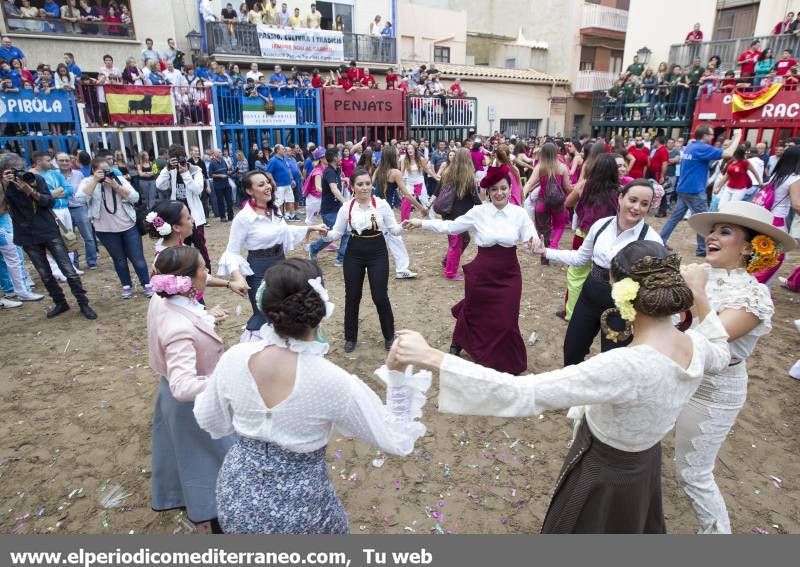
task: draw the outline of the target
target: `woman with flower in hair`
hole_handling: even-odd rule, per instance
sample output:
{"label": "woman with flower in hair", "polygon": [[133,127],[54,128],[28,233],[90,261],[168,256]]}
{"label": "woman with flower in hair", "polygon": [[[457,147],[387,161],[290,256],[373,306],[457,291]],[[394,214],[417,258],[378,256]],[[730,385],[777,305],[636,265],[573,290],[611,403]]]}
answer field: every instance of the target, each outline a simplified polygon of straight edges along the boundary
{"label": "woman with flower in hair", "polygon": [[746,400],[748,377],[746,361],[752,353],[759,338],[770,331],[774,309],[769,289],[751,275],[769,269],[778,263],[780,255],[796,247],[796,242],[788,233],[773,224],[773,215],[765,208],[749,202],[731,201],[720,206],[719,212],[693,215],[689,221],[690,226],[705,238],[707,253],[705,267],[709,273],[705,301],[696,301],[693,310],[700,319],[711,313],[717,313],[727,331],[731,358],[730,365],[716,371],[707,371],[694,396],[678,417],[675,440],[677,477],[692,503],[699,520],[702,533],[731,533],[730,522],[724,500],[714,478],[713,471],[718,453]]}
{"label": "woman with flower in hair", "polygon": [[194,523],[211,522],[211,532],[220,533],[216,509],[216,478],[226,453],[236,439],[231,435],[214,440],[199,427],[193,415],[194,399],[209,385],[209,379],[224,350],[222,340],[215,331],[215,325],[226,318],[226,313],[218,307],[207,310],[195,299],[205,288],[208,271],[198,249],[186,246],[177,246],[161,251],[155,262],[156,273],[150,281],[156,295],[150,301],[147,317],[149,365],[160,377],[155,404],[152,429],[152,509],[158,511],[185,509],[188,517]]}
{"label": "woman with flower in hair", "polygon": [[344,534],[349,532],[347,516],[329,478],[325,455],[333,428],[393,455],[409,455],[417,439],[425,434],[426,427],[416,419],[421,416],[431,378],[427,371],[412,376],[391,365],[380,367],[375,373],[386,385],[386,403],[361,379],[325,359],[329,344],[321,339],[321,325],[332,316],[334,307],[324,286],[323,274],[315,262],[294,257],[268,268],[256,301],[270,322],[261,329],[262,342],[237,344],[221,357],[208,388],[197,397],[194,412],[198,424],[215,438],[223,439],[236,433],[239,439],[224,459],[217,481],[217,508],[222,529],[227,533]]}
{"label": "woman with flower in hair", "polygon": [[[188,207],[180,201],[174,200],[159,201],[155,206],[145,217],[150,237],[155,240],[153,266],[161,252],[168,248],[185,245],[185,240],[191,236],[194,226],[194,222]],[[246,283],[241,281],[230,281],[214,276],[209,273],[206,282],[206,287],[225,287],[243,297],[247,296],[248,289]],[[197,300],[203,304],[203,292],[198,292]]]}
{"label": "woman with flower in hair", "polygon": [[[604,352],[584,362],[541,374],[515,377],[434,350],[417,332],[399,331],[387,363],[396,368],[412,365],[440,372],[438,408],[445,413],[507,417],[540,415],[543,411],[572,407],[569,416],[576,420],[575,436],[566,457],[541,529],[542,533],[664,533],[666,529],[661,496],[661,439],[671,431],[682,408],[689,400],[706,372],[715,372],[726,367],[730,359],[725,330],[714,310],[707,313],[698,329],[682,333],[672,325],[672,317],[705,300],[706,271],[696,265],[682,273],[679,256],[668,251],[661,243],[641,239],[623,247],[610,264],[612,307],[602,315],[604,333],[611,340],[632,336],[632,342],[626,347]],[[622,333],[607,327],[609,312],[618,312],[627,324]]]}

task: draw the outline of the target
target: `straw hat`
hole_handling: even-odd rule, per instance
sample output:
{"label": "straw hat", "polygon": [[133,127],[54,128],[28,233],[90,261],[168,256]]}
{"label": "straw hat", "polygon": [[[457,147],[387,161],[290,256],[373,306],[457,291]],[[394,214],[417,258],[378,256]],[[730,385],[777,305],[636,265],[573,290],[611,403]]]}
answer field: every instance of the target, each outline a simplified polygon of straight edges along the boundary
{"label": "straw hat", "polygon": [[792,250],[797,247],[797,243],[793,237],[785,231],[773,225],[774,217],[771,212],[761,206],[749,202],[739,201],[731,201],[721,205],[719,212],[702,213],[690,216],[689,225],[702,236],[709,233],[715,224],[728,223],[748,228],[757,233],[768,236],[780,244],[785,252]]}

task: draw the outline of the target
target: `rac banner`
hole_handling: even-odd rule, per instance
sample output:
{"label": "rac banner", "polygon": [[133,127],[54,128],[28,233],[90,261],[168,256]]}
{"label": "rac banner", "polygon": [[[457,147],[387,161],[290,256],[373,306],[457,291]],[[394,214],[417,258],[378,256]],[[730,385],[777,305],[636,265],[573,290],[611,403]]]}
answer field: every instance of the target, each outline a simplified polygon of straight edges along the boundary
{"label": "rac banner", "polygon": [[729,126],[732,120],[735,124],[746,123],[771,123],[785,121],[789,124],[800,121],[800,91],[782,89],[777,91],[771,99],[760,106],[744,112],[733,112],[733,94],[715,92],[710,100],[704,95],[697,102],[694,126],[707,122],[722,126]]}
{"label": "rac banner", "polygon": [[323,88],[322,93],[323,121],[325,125],[341,124],[348,125],[373,124],[404,124],[406,120],[403,92],[399,90],[383,90],[371,89],[355,90],[349,93],[339,88]]}
{"label": "rac banner", "polygon": [[28,122],[33,123],[37,122],[60,123],[74,122],[73,107],[74,98],[66,91],[53,89],[49,94],[40,93],[36,94],[31,90],[14,93],[3,93],[0,97],[0,123]]}
{"label": "rac banner", "polygon": [[262,57],[270,59],[287,59],[301,61],[331,61],[340,62],[344,61],[344,37],[342,32],[317,29],[285,29],[270,27],[266,25],[257,25],[257,33]]}
{"label": "rac banner", "polygon": [[782,88],[782,84],[776,83],[763,88],[756,92],[742,92],[735,90],[732,94],[732,112],[736,114],[739,113],[746,113],[763,106],[771,100]]}
{"label": "rac banner", "polygon": [[110,123],[117,125],[173,125],[175,120],[173,100],[170,86],[107,85],[103,87],[107,103]]}

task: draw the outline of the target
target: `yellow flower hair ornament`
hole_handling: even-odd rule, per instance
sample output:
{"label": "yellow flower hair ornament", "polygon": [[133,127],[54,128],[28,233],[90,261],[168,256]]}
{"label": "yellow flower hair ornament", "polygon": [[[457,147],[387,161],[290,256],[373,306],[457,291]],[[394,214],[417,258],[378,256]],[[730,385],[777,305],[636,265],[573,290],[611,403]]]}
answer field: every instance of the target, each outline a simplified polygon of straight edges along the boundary
{"label": "yellow flower hair ornament", "polygon": [[639,283],[630,278],[625,278],[612,284],[611,295],[614,303],[620,314],[621,318],[627,321],[633,321],[636,316],[636,311],[632,304],[636,297],[640,287]]}
{"label": "yellow flower hair ornament", "polygon": [[746,270],[750,274],[762,272],[771,269],[779,263],[779,257],[782,251],[780,245],[775,242],[772,238],[766,235],[760,234],[751,240],[753,252],[749,259]]}

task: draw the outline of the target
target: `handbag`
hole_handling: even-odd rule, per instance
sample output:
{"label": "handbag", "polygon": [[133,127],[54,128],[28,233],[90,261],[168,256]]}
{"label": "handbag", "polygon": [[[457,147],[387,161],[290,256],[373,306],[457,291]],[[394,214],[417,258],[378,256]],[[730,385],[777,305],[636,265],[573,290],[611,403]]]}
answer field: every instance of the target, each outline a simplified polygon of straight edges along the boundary
{"label": "handbag", "polygon": [[770,211],[774,208],[775,194],[774,182],[769,182],[765,187],[761,188],[753,198],[752,203],[759,205]]}
{"label": "handbag", "polygon": [[51,214],[57,223],[61,237],[68,252],[77,252],[80,247],[78,236],[74,230],[71,230],[66,227],[52,209],[49,210]]}
{"label": "handbag", "polygon": [[434,201],[433,206],[433,211],[437,214],[444,217],[449,215],[452,213],[456,196],[455,188],[451,185],[446,186],[441,188],[438,195]]}

